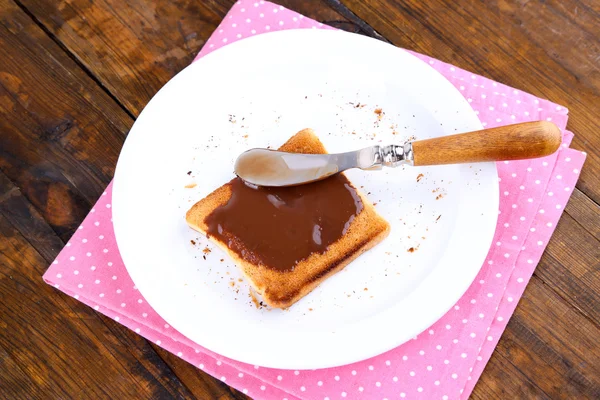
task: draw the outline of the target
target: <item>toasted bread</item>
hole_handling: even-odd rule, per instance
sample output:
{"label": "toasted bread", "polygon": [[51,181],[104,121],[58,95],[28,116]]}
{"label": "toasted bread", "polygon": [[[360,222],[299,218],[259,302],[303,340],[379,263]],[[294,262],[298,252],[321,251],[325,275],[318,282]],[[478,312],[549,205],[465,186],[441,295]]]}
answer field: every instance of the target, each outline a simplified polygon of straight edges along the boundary
{"label": "toasted bread", "polygon": [[[374,207],[359,190],[355,188],[363,204],[363,208],[350,223],[344,235],[328,247],[324,253],[314,253],[297,263],[295,267],[288,271],[280,271],[249,262],[227,247],[227,244],[214,237],[209,239],[226,251],[239,267],[253,288],[260,294],[267,305],[274,308],[288,308],[310,292],[322,282],[342,269],[364,252],[372,248],[389,235],[390,225],[376,211]],[[208,227],[204,220],[217,208],[228,203],[232,193],[229,185],[225,184],[192,206],[186,215],[186,221],[192,229],[207,234]],[[311,129],[305,129],[296,134],[279,148],[283,151],[310,154],[322,154],[327,153],[323,145]]]}

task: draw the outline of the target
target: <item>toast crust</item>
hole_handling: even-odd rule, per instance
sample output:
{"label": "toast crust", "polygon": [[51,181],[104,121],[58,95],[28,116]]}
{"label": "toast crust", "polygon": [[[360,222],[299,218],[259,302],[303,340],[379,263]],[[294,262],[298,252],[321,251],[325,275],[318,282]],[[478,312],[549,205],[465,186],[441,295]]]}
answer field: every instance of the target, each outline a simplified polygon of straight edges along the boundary
{"label": "toast crust", "polygon": [[[315,253],[297,263],[294,269],[289,271],[279,271],[247,261],[228,248],[227,244],[214,237],[208,238],[214,243],[224,250],[240,268],[245,277],[256,291],[260,294],[267,305],[274,308],[288,308],[310,292],[322,282],[339,271],[363,253],[377,245],[389,234],[390,226],[377,212],[361,191],[355,188],[363,204],[363,208],[356,216],[349,226],[345,234],[338,240],[330,245],[323,254]],[[192,229],[207,234],[208,227],[204,221],[215,209],[228,203],[232,193],[229,184],[225,184],[214,191],[191,207],[186,214],[186,221]],[[293,136],[278,149],[282,151],[310,154],[322,154],[327,153],[323,145],[311,129],[304,129]]]}

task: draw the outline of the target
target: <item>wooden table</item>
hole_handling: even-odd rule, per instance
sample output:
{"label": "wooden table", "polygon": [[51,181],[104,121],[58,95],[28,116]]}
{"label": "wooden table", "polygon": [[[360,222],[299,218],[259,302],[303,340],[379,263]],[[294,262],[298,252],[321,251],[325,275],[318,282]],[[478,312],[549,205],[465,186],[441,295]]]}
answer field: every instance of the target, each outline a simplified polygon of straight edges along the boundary
{"label": "wooden table", "polygon": [[[245,396],[43,282],[41,276],[90,209],[112,177],[120,148],[136,116],[162,85],[191,62],[234,1],[228,0],[62,0],[0,0],[0,398],[162,398],[241,399]],[[371,36],[423,53],[567,106],[570,110],[569,128],[576,134],[572,147],[589,152],[580,180],[528,288],[473,393],[473,398],[600,398],[600,71],[600,2],[592,0],[504,0],[485,2],[397,0],[289,0],[280,3],[312,18],[345,30]]]}

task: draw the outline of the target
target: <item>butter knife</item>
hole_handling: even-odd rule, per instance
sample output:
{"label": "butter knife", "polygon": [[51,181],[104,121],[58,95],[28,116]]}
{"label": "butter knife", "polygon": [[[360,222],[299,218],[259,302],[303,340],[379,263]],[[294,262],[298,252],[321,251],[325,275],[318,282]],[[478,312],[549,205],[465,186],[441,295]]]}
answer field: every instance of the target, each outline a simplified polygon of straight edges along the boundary
{"label": "butter knife", "polygon": [[373,146],[350,152],[334,154],[299,154],[259,148],[247,150],[237,158],[234,168],[235,174],[247,183],[258,186],[284,187],[314,182],[349,169],[356,168],[369,171],[402,165],[423,166],[514,160],[536,158],[552,154],[559,148],[562,137],[560,129],[553,123],[546,121],[538,121],[516,124],[423,140],[419,140],[397,145]]}

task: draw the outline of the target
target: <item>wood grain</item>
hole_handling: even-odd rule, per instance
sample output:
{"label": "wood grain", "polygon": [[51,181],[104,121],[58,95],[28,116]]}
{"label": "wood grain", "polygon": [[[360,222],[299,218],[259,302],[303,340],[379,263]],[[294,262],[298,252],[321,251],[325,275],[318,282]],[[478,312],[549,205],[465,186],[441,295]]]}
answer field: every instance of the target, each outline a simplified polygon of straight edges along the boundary
{"label": "wood grain", "polygon": [[0,168],[38,210],[63,241],[67,239],[85,216],[112,177],[120,148],[133,120],[40,29],[13,3],[7,0],[0,0],[2,15],[0,22],[0,129]]}
{"label": "wood grain", "polygon": [[499,127],[423,140],[413,142],[412,146],[415,166],[424,166],[463,163],[500,161],[536,158],[550,155],[558,150],[562,137],[561,132],[555,124],[547,121],[535,121],[524,123],[507,125]]}
{"label": "wood grain", "polygon": [[137,115],[156,92],[172,77],[190,63],[221,18],[207,8],[204,2],[192,0],[160,1],[131,1],[111,0],[94,2],[79,0],[58,2],[50,0],[19,0],[21,4],[37,19],[42,23],[47,31],[65,46],[77,61],[88,71],[131,113]]}
{"label": "wood grain", "polygon": [[578,189],[576,188],[573,192],[569,201],[564,210],[588,232],[594,236],[595,238],[600,240],[600,214],[598,205],[595,203]]}
{"label": "wood grain", "polygon": [[[564,214],[558,225],[553,238],[549,243],[547,249],[541,262],[536,269],[535,274],[557,293],[564,298],[581,313],[600,326],[600,240],[595,237],[569,215]],[[596,222],[600,222],[600,212],[595,217]]]}
{"label": "wood grain", "polygon": [[[49,0],[0,0],[0,236],[0,396],[11,398],[155,398],[246,399],[240,393],[75,300],[58,293],[40,280],[41,276],[113,176],[115,164],[124,139],[135,118],[158,89],[192,60],[235,0],[129,0],[125,1]],[[518,308],[473,393],[472,398],[600,398],[599,370],[600,284],[599,260],[600,194],[600,103],[599,56],[600,7],[594,2],[571,0],[473,2],[374,0],[284,0],[278,3],[335,27],[370,36],[424,53],[570,107],[569,127],[576,134],[573,146],[589,153],[578,185]]]}
{"label": "wood grain", "polygon": [[496,350],[514,365],[518,365],[523,374],[533,382],[551,399],[597,399],[600,395],[600,349],[597,345],[597,339],[600,334],[600,326],[584,316],[566,302],[540,279],[534,276],[529,283],[525,294],[519,302],[519,306],[512,318],[506,331]]}
{"label": "wood grain", "polygon": [[485,368],[484,377],[490,376],[494,379],[480,379],[470,398],[474,400],[507,399],[549,399],[549,397],[534,383],[527,378],[519,368],[508,360],[501,354],[497,351],[495,351]]}
{"label": "wood grain", "polygon": [[[0,379],[0,393],[8,398],[23,398],[26,393],[39,398],[67,398],[71,397],[92,398],[112,396],[185,396],[189,394],[186,388],[178,381],[170,380],[168,375],[169,367],[157,357],[150,357],[153,352],[147,342],[112,321],[109,327],[100,315],[81,303],[67,296],[60,295],[51,287],[42,281],[41,275],[63,245],[60,240],[4,174],[0,174],[0,234],[3,238],[0,243],[0,324],[2,328],[0,336],[0,348],[7,358],[1,362],[8,367],[17,365],[9,380]],[[22,225],[23,218],[35,221],[25,231],[35,244],[49,257],[45,259],[15,227]],[[101,385],[89,384],[96,380],[95,376],[103,376],[107,380]],[[46,242],[39,242],[38,237],[46,237]],[[18,375],[28,377],[15,379]]]}

